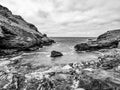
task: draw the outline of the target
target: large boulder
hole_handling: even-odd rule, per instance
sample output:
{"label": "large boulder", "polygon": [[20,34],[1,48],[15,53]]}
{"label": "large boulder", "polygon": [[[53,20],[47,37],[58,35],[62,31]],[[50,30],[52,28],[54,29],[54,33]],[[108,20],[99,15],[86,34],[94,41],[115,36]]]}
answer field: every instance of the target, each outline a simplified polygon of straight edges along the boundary
{"label": "large boulder", "polygon": [[52,51],[51,53],[51,57],[59,57],[64,55],[60,52],[56,51]]}
{"label": "large boulder", "polygon": [[27,50],[31,50],[32,47],[32,51],[35,47],[35,49],[39,47],[41,47],[45,45],[51,45],[54,41],[48,38],[47,35],[43,35],[43,34],[39,32],[36,26],[30,23],[29,23],[22,18],[22,17],[17,15],[13,15],[11,11],[5,7],[4,7],[0,5],[0,52],[4,53],[4,51],[8,51],[7,53],[9,54],[9,50],[12,52],[16,51]]}

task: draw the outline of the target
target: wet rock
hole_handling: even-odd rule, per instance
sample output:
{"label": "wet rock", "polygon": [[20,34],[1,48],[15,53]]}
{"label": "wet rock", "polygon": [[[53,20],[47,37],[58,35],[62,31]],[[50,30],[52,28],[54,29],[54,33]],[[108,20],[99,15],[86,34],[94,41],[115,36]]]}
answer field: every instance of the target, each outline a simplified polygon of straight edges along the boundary
{"label": "wet rock", "polygon": [[39,49],[40,48],[42,48],[42,46],[34,46],[36,47],[31,47],[27,49],[25,49],[26,52],[29,51],[27,52],[31,51],[35,51]]}
{"label": "wet rock", "polygon": [[46,34],[43,34],[42,40],[44,45],[44,46],[48,46],[52,44],[53,43],[55,43],[55,41],[51,39],[48,38]]}
{"label": "wet rock", "polygon": [[0,56],[10,55],[15,54],[19,51],[15,49],[0,49]]}
{"label": "wet rock", "polygon": [[60,52],[56,51],[52,51],[51,53],[51,57],[59,57],[64,55]]}

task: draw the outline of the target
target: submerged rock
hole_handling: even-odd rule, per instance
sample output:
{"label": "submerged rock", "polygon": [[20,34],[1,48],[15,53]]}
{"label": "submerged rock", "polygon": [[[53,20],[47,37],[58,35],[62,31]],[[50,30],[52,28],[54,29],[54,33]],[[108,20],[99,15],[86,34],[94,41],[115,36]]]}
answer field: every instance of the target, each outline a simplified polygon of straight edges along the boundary
{"label": "submerged rock", "polygon": [[59,57],[64,55],[60,52],[56,51],[52,51],[51,53],[51,57]]}
{"label": "submerged rock", "polygon": [[16,52],[26,50],[35,50],[45,45],[50,45],[55,41],[50,39],[47,36],[47,35],[40,33],[36,26],[30,23],[29,23],[22,18],[22,17],[17,15],[13,15],[11,11],[5,7],[4,8],[1,4],[0,7],[0,53],[4,54],[2,55],[9,54],[14,54]]}

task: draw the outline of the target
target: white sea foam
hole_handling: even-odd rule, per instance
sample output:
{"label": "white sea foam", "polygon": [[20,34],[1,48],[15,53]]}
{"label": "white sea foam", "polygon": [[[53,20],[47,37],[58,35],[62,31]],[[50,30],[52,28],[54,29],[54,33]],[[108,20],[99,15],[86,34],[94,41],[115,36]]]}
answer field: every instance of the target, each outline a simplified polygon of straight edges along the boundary
{"label": "white sea foam", "polygon": [[56,46],[60,46],[60,43],[57,43]]}
{"label": "white sea foam", "polygon": [[49,54],[49,52],[37,52],[40,54]]}
{"label": "white sea foam", "polygon": [[67,55],[68,53],[67,52],[63,52],[63,55]]}
{"label": "white sea foam", "polygon": [[73,55],[74,53],[75,52],[70,52],[70,55]]}
{"label": "white sea foam", "polygon": [[17,56],[10,59],[10,60],[14,60],[22,58],[21,54],[20,56]]}
{"label": "white sea foam", "polygon": [[70,50],[74,50],[74,48],[72,46],[68,48],[72,49]]}
{"label": "white sea foam", "polygon": [[50,57],[50,55],[46,55],[46,57]]}

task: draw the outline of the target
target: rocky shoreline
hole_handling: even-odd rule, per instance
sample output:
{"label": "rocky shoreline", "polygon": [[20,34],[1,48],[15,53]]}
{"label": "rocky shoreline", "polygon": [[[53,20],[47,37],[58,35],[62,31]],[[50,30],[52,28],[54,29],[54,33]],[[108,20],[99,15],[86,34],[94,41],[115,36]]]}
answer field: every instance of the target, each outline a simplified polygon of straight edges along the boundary
{"label": "rocky shoreline", "polygon": [[91,40],[84,43],[81,43],[74,46],[75,50],[79,52],[80,51],[97,51],[101,49],[107,49],[118,48],[120,39],[120,34],[119,36],[120,31],[119,28],[118,30],[114,30],[108,31],[105,33],[99,36],[98,36],[96,40]]}
{"label": "rocky shoreline", "polygon": [[[120,90],[120,49],[116,48],[119,46],[120,30],[109,31],[98,37],[95,41],[91,41],[84,43],[79,44],[75,46],[75,50],[78,52],[85,51],[98,51],[98,58],[95,60],[87,61],[83,61],[79,63],[72,63],[59,65],[49,66],[42,65],[40,66],[36,66],[31,63],[26,63],[22,62],[22,59],[18,52],[25,51],[33,51],[38,49],[42,47],[42,46],[46,46],[50,45],[55,42],[55,41],[48,38],[46,34],[41,34],[35,26],[25,21],[21,16],[13,15],[11,11],[7,9],[7,8],[0,5],[0,53],[1,57],[4,57],[0,59],[0,90]],[[63,55],[62,53],[54,51],[53,56],[54,57]],[[6,57],[3,56],[9,55],[11,55]]]}
{"label": "rocky shoreline", "polygon": [[36,26],[30,23],[29,23],[22,18],[21,16],[12,14],[12,12],[7,8],[1,5],[0,6],[0,55],[7,55],[14,54],[21,51],[31,51],[36,50],[44,46],[46,46],[50,45],[55,42],[55,41],[47,37],[47,35],[45,34],[40,33]]}
{"label": "rocky shoreline", "polygon": [[30,63],[21,63],[21,60],[19,56],[4,60],[0,60],[0,90],[119,90],[120,88],[120,77],[119,79],[120,73],[120,59],[119,61],[120,55],[120,50],[118,49],[114,49],[110,50],[106,50],[105,52],[99,52],[99,56],[97,60],[95,61],[87,61],[79,63],[71,63],[66,65],[44,66],[34,66]]}

